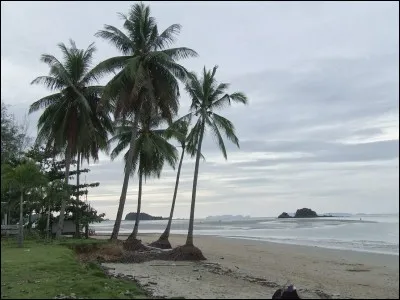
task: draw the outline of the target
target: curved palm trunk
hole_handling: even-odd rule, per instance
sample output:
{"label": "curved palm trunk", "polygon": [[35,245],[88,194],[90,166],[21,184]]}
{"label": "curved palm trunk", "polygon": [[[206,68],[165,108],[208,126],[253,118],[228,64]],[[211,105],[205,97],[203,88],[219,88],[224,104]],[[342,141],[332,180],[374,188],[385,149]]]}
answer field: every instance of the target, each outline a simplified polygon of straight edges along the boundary
{"label": "curved palm trunk", "polygon": [[140,171],[139,176],[139,182],[138,199],[137,210],[134,228],[132,233],[131,234],[128,238],[128,240],[135,240],[137,239],[138,229],[140,218],[141,206],[142,188],[142,175]]}
{"label": "curved palm trunk", "polygon": [[196,198],[197,184],[199,168],[199,164],[201,153],[201,149],[204,132],[205,126],[204,120],[202,126],[202,127],[200,135],[198,142],[198,146],[197,150],[195,166],[193,184],[192,193],[192,197],[190,215],[189,225],[187,238],[186,243],[187,246],[193,246],[193,232],[194,222],[195,202]]}
{"label": "curved palm trunk", "polygon": [[182,152],[181,157],[178,168],[177,173],[176,181],[173,198],[170,213],[168,223],[166,228],[164,232],[160,237],[160,240],[168,240],[171,228],[172,221],[174,210],[177,194],[180,176],[181,169],[185,151],[185,149],[186,148],[182,147]]}
{"label": "curved palm trunk", "polygon": [[119,205],[113,231],[110,238],[112,240],[117,240],[118,235],[121,223],[126,197],[129,180],[133,164],[133,158],[135,151],[135,141],[137,136],[137,132],[140,112],[137,112],[134,117],[134,123],[132,129],[132,135],[130,143],[130,147],[128,156],[125,169],[125,172],[123,185],[120,198]]}
{"label": "curved palm trunk", "polygon": [[79,174],[80,168],[80,152],[78,152],[77,157],[77,180],[76,187],[77,185],[76,197],[75,216],[75,235],[78,239],[80,236],[79,212],[79,186],[80,172]]}
{"label": "curved palm trunk", "polygon": [[20,205],[20,213],[19,228],[18,245],[19,247],[23,247],[23,225],[24,227],[23,220],[23,190],[21,190]]}
{"label": "curved palm trunk", "polygon": [[65,212],[66,204],[69,199],[69,191],[68,187],[69,179],[70,164],[71,160],[71,149],[69,145],[68,146],[66,151],[65,164],[65,169],[66,167],[65,176],[65,183],[67,190],[66,197],[62,199],[60,213],[59,222],[56,234],[56,238],[57,238],[61,237],[63,229],[64,224]]}

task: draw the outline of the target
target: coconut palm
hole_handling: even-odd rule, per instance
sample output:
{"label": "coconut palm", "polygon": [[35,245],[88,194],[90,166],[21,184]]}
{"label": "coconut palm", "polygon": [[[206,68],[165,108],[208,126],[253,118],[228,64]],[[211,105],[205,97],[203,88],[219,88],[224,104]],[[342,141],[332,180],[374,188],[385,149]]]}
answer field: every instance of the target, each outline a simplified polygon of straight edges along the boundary
{"label": "coconut palm", "polygon": [[169,127],[167,131],[167,137],[174,137],[179,142],[181,149],[181,155],[177,171],[176,180],[172,201],[170,213],[167,225],[165,230],[158,240],[150,244],[152,246],[164,249],[170,249],[171,245],[169,241],[169,237],[171,228],[174,211],[177,194],[180,176],[181,169],[184,156],[187,149],[186,145],[189,126],[190,123],[189,120],[183,120],[179,122],[176,122]]}
{"label": "coconut palm", "polygon": [[[142,119],[138,131],[135,142],[135,154],[133,158],[131,176],[137,171],[139,179],[137,213],[134,228],[131,235],[129,236],[128,241],[135,242],[137,237],[141,207],[142,189],[142,180],[151,177],[160,177],[162,169],[165,163],[174,168],[177,160],[177,149],[166,140],[166,129],[156,129],[162,124],[162,117],[153,117],[142,115]],[[111,153],[112,160],[119,155],[130,143],[132,134],[132,125],[130,121],[124,122],[119,121],[115,129],[116,134],[110,141],[111,143],[117,141],[118,143]],[[129,150],[124,154],[125,165],[128,166]]]}
{"label": "coconut palm", "polygon": [[[94,129],[85,133],[83,129],[81,134],[86,135],[86,139],[81,139],[76,152],[77,159],[76,178],[76,203],[79,204],[80,170],[81,165],[84,159],[89,164],[91,158],[94,162],[98,161],[98,156],[100,149],[108,153],[109,148],[108,139],[108,135],[113,133],[113,123],[110,116],[109,109],[97,110],[100,99],[100,94],[96,93],[87,96],[91,110],[96,113],[91,114],[91,121]],[[76,234],[78,238],[80,235],[79,226],[80,222],[79,217],[79,210],[75,209],[76,217],[75,221],[76,227]]]}
{"label": "coconut palm", "polygon": [[222,131],[226,138],[239,147],[239,141],[235,133],[234,125],[227,119],[214,112],[231,104],[231,102],[236,102],[246,104],[248,99],[242,92],[236,92],[231,94],[225,93],[230,84],[224,83],[218,83],[215,78],[217,67],[216,65],[212,70],[207,71],[204,66],[202,78],[198,78],[196,74],[192,72],[190,81],[186,84],[185,88],[192,100],[189,114],[181,118],[183,120],[191,117],[197,120],[190,132],[188,138],[188,147],[193,150],[191,154],[196,156],[193,184],[189,225],[187,238],[185,246],[188,247],[182,252],[196,256],[201,259],[204,258],[200,251],[194,247],[193,240],[193,231],[195,207],[197,184],[202,143],[206,128],[212,132],[225,159],[227,159],[227,154],[223,138],[220,131]]}
{"label": "coconut palm", "polygon": [[41,172],[38,166],[31,160],[28,160],[23,163],[15,167],[13,167],[7,164],[2,166],[1,178],[2,188],[5,187],[7,188],[12,187],[20,191],[20,209],[19,230],[18,241],[19,247],[23,247],[23,225],[24,227],[23,209],[24,197],[29,190],[45,185],[47,180],[45,176]]}
{"label": "coconut palm", "polygon": [[114,108],[115,119],[133,117],[131,128],[132,132],[125,174],[120,199],[119,206],[111,238],[113,240],[117,239],[122,217],[133,159],[135,155],[135,143],[138,124],[142,113],[155,113],[170,121],[178,110],[179,88],[177,80],[186,81],[188,73],[186,69],[177,63],[178,59],[197,56],[196,52],[188,48],[183,47],[177,48],[168,48],[174,41],[181,28],[179,24],[173,24],[160,33],[154,18],[150,16],[150,8],[142,3],[133,5],[127,15],[119,14],[124,21],[124,31],[110,25],[105,25],[104,29],[96,33],[97,36],[107,40],[119,50],[123,55],[107,59],[94,68],[93,73],[99,76],[112,72],[116,74],[105,87],[102,102],[111,104]]}
{"label": "coconut palm", "polygon": [[[42,98],[33,103],[30,107],[29,113],[45,108],[38,121],[38,127],[37,144],[45,143],[52,146],[58,151],[64,151],[66,164],[65,180],[65,184],[68,185],[71,160],[73,156],[77,151],[78,145],[81,145],[83,141],[92,139],[97,129],[93,120],[95,118],[92,103],[102,91],[102,86],[90,85],[96,81],[96,74],[90,70],[93,54],[96,50],[93,43],[85,50],[78,49],[75,44],[71,39],[69,47],[62,43],[58,45],[62,52],[63,56],[63,62],[60,62],[55,56],[47,54],[42,55],[41,60],[50,67],[49,75],[37,77],[31,84],[42,84],[55,93]],[[63,228],[66,203],[70,195],[66,195],[61,204],[59,223],[56,236],[60,237]]]}

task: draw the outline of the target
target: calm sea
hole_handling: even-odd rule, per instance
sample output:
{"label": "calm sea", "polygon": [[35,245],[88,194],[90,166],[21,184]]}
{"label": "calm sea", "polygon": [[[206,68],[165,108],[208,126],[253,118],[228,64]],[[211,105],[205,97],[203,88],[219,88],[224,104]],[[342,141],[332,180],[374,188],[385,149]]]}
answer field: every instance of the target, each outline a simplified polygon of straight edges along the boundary
{"label": "calm sea", "polygon": [[[313,246],[336,249],[341,249],[399,255],[399,214],[394,215],[355,215],[351,217],[341,217],[310,219],[252,218],[240,220],[223,220],[219,221],[195,220],[195,235],[204,235],[219,236],[228,238],[245,239]],[[165,228],[167,221],[141,221],[139,229],[140,233],[161,233]],[[173,220],[171,234],[187,234],[188,220]],[[114,221],[105,221],[91,226],[99,234],[111,234]],[[122,221],[120,233],[131,233],[134,221]]]}

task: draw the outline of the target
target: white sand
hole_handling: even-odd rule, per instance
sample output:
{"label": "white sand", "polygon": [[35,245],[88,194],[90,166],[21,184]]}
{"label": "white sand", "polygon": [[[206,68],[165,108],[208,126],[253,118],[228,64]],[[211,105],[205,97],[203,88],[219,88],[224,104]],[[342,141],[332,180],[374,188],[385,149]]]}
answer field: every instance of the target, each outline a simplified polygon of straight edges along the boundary
{"label": "white sand", "polygon": [[[111,272],[134,276],[145,289],[149,291],[155,296],[197,298],[220,298],[231,299],[236,298],[271,299],[272,295],[277,288],[289,281],[295,285],[303,298],[356,298],[361,299],[392,298],[399,299],[399,256],[326,249],[321,248],[221,238],[201,236],[195,236],[195,243],[203,252],[208,261],[203,262],[176,262],[154,261],[138,264],[105,264],[106,267],[116,268]],[[169,239],[173,246],[184,244],[185,236],[174,235]],[[155,235],[141,235],[140,239],[145,243],[153,241],[159,236]],[[121,235],[120,239],[126,238]]]}

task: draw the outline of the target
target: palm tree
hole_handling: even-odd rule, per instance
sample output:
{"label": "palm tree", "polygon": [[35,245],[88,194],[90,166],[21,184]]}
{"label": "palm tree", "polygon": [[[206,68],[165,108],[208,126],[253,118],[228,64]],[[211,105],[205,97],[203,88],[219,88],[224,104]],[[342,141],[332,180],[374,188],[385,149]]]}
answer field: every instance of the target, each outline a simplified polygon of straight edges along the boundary
{"label": "palm tree", "polygon": [[[42,54],[41,61],[49,65],[50,71],[48,76],[41,76],[32,81],[32,84],[42,84],[55,93],[40,99],[32,104],[29,111],[31,113],[45,108],[38,121],[38,129],[37,144],[45,143],[54,146],[57,151],[65,151],[66,170],[65,175],[65,184],[68,185],[71,160],[73,156],[77,151],[77,147],[85,140],[92,137],[96,129],[93,119],[95,112],[91,103],[102,90],[102,86],[90,86],[96,79],[96,73],[90,70],[93,54],[96,50],[93,43],[85,50],[78,49],[75,44],[71,39],[69,48],[62,43],[58,45],[62,52],[63,56],[63,62],[60,62],[54,55]],[[60,237],[62,233],[66,203],[69,198],[68,192],[61,204],[59,223],[56,236]]]}
{"label": "palm tree", "polygon": [[28,160],[23,163],[15,167],[13,167],[7,164],[2,167],[2,176],[1,180],[2,186],[7,188],[10,186],[20,191],[20,209],[19,232],[18,241],[19,247],[23,247],[23,228],[24,224],[23,211],[24,195],[30,190],[46,184],[46,178],[41,172],[38,166],[31,160]]}
{"label": "palm tree", "polygon": [[234,102],[247,104],[247,98],[242,92],[236,92],[231,94],[225,93],[230,84],[224,83],[218,84],[215,78],[217,66],[208,72],[204,66],[202,79],[199,79],[196,74],[192,73],[190,81],[186,84],[185,88],[192,100],[189,114],[180,119],[197,118],[197,121],[191,130],[188,137],[188,146],[192,151],[192,156],[196,155],[190,215],[189,225],[187,238],[185,246],[179,248],[177,251],[193,259],[205,259],[200,250],[193,246],[193,234],[194,218],[197,184],[202,143],[206,127],[213,133],[217,140],[220,149],[225,159],[227,159],[227,154],[224,142],[221,134],[221,130],[228,140],[229,140],[239,147],[239,141],[235,134],[234,125],[227,119],[214,112]]}
{"label": "palm tree", "polygon": [[[100,94],[94,93],[91,95],[87,95],[91,109],[95,113],[91,114],[91,121],[93,125],[93,130],[85,132],[85,128],[80,132],[82,136],[86,136],[86,138],[81,139],[80,143],[77,148],[76,188],[76,204],[79,205],[80,169],[81,165],[84,159],[89,164],[91,158],[94,162],[98,161],[99,150],[104,150],[107,154],[109,149],[108,139],[108,135],[113,133],[114,130],[112,121],[110,115],[109,109],[97,110],[100,102]],[[76,228],[76,236],[80,237],[79,224],[80,222],[79,217],[79,211],[76,206],[75,210],[76,214],[75,222]]]}
{"label": "palm tree", "polygon": [[174,211],[177,194],[182,164],[185,152],[187,149],[186,147],[188,131],[190,122],[187,120],[183,120],[179,122],[176,122],[170,126],[167,131],[167,137],[175,137],[179,143],[181,148],[181,155],[177,171],[176,180],[172,202],[171,207],[170,213],[167,225],[165,230],[158,240],[149,245],[152,246],[164,249],[168,249],[172,248],[170,243],[169,238]]}
{"label": "palm tree", "polygon": [[[157,129],[162,122],[162,118],[142,115],[142,119],[141,126],[138,130],[135,142],[135,149],[137,149],[133,158],[131,176],[137,170],[139,179],[138,198],[136,218],[134,228],[128,239],[126,244],[130,244],[130,249],[137,246],[137,236],[140,217],[142,192],[142,180],[148,177],[154,176],[159,178],[165,162],[174,168],[177,160],[177,149],[166,140],[166,130],[161,129]],[[112,160],[122,152],[130,143],[132,134],[132,125],[130,121],[124,122],[120,121],[116,128],[116,134],[109,142],[119,141],[111,153]],[[128,165],[129,153],[129,149],[124,156],[126,166]]]}
{"label": "palm tree", "polygon": [[179,88],[177,79],[185,82],[188,74],[187,70],[176,62],[179,59],[197,56],[196,52],[188,48],[183,47],[177,48],[168,48],[175,40],[175,36],[180,32],[181,26],[175,23],[159,34],[156,20],[150,14],[150,8],[142,3],[133,5],[128,15],[119,14],[124,21],[123,27],[126,33],[113,26],[105,25],[104,29],[96,33],[97,36],[107,40],[115,46],[122,54],[121,56],[113,57],[102,62],[92,71],[99,76],[112,72],[116,74],[105,87],[102,102],[111,104],[114,109],[114,119],[133,117],[131,128],[132,133],[129,145],[129,151],[124,179],[116,219],[110,240],[117,240],[127,193],[129,179],[132,169],[132,164],[135,153],[135,143],[138,124],[142,113],[155,113],[170,121],[178,110]]}

